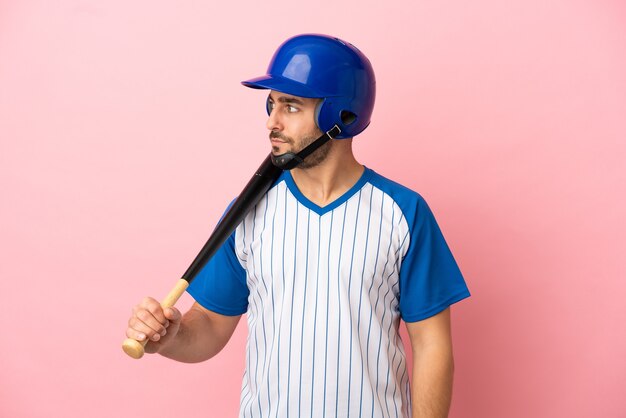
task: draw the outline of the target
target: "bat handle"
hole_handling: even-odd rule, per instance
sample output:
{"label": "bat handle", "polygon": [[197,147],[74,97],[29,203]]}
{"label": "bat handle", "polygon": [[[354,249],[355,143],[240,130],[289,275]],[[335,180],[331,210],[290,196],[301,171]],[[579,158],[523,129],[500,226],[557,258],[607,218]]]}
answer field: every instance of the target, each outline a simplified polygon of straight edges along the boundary
{"label": "bat handle", "polygon": [[[168,308],[174,306],[174,305],[188,287],[189,283],[186,279],[180,279],[175,286],[163,300],[160,305],[164,308]],[[147,338],[140,342],[132,338],[128,338],[123,342],[122,347],[125,353],[134,359],[138,359],[142,357],[144,353],[144,348],[148,341]]]}

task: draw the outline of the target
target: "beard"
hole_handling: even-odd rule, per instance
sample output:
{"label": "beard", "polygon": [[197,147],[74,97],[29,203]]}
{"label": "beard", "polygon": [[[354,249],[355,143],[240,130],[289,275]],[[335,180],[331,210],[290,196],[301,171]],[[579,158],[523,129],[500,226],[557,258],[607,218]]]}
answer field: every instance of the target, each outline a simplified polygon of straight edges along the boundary
{"label": "beard", "polygon": [[[277,138],[282,140],[291,146],[291,150],[287,152],[298,153],[319,138],[323,134],[319,129],[301,138],[298,145],[296,145],[296,141],[291,137],[286,136],[278,132],[272,132],[269,134],[270,138]],[[306,169],[314,167],[322,163],[327,157],[333,145],[333,139],[325,143],[304,159],[296,168]],[[279,148],[274,146],[273,145],[272,150],[275,155],[279,152]]]}

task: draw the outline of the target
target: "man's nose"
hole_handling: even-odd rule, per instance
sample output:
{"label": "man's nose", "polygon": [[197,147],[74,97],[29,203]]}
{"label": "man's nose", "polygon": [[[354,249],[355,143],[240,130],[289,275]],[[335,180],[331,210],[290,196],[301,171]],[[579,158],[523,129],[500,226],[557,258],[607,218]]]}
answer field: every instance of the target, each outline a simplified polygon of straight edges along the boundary
{"label": "man's nose", "polygon": [[279,119],[277,111],[275,107],[274,109],[272,109],[269,115],[266,126],[268,130],[273,131],[281,131],[283,128],[282,124]]}

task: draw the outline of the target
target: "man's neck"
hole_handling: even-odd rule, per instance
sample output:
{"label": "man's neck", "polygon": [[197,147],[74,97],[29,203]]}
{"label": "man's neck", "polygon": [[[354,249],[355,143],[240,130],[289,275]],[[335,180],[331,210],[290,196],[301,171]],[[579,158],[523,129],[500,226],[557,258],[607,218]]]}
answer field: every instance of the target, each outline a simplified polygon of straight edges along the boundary
{"label": "man's neck", "polygon": [[311,201],[320,207],[324,207],[340,197],[352,187],[357,182],[364,172],[364,168],[355,158],[352,152],[351,143],[351,139],[337,140],[332,149],[325,160],[315,167],[304,169],[295,168],[291,172],[293,179],[301,193]]}

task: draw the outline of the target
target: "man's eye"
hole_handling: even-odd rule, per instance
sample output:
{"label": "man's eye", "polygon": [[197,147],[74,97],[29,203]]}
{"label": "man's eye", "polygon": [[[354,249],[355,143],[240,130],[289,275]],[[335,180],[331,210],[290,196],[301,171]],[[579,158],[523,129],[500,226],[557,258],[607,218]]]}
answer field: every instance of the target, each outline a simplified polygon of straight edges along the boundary
{"label": "man's eye", "polygon": [[287,106],[287,110],[289,113],[293,113],[298,111],[298,108],[295,107],[291,105],[289,105]]}

